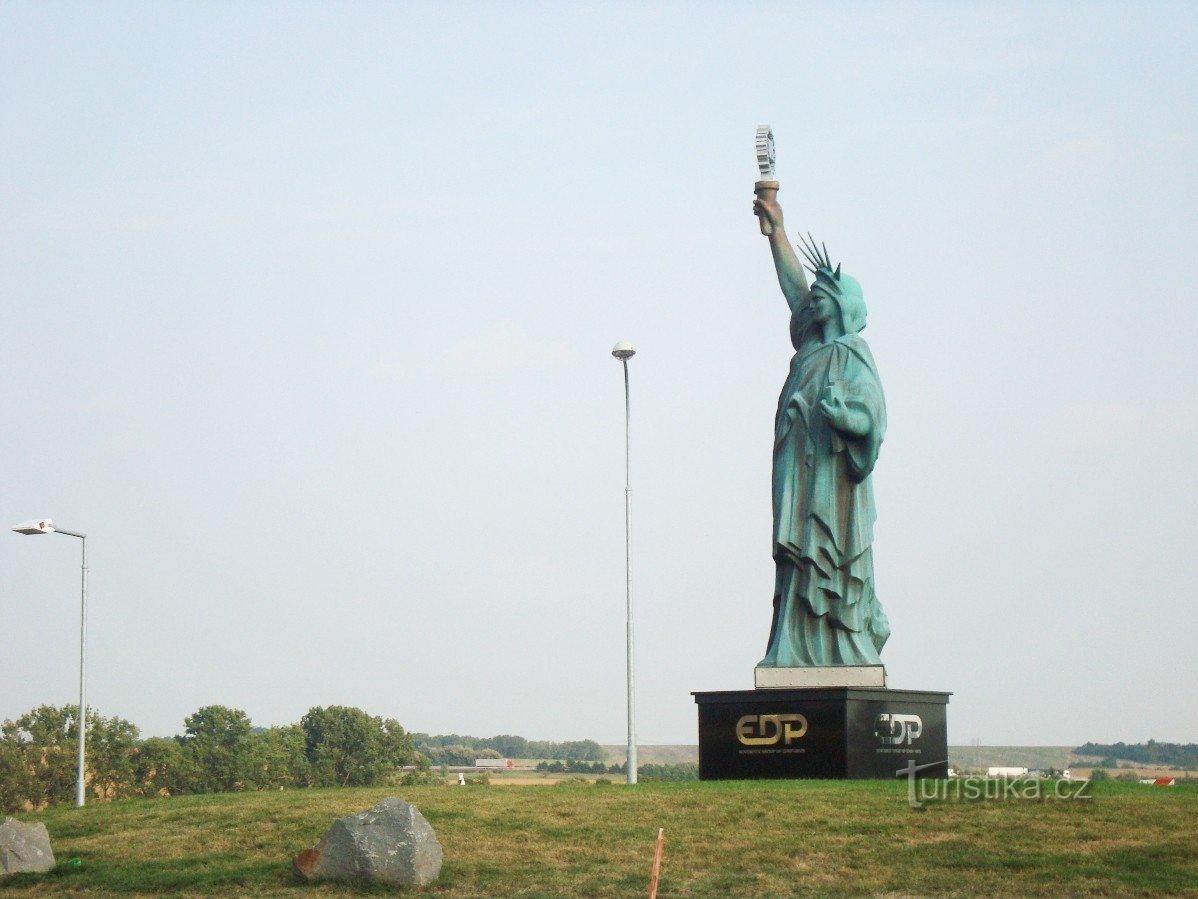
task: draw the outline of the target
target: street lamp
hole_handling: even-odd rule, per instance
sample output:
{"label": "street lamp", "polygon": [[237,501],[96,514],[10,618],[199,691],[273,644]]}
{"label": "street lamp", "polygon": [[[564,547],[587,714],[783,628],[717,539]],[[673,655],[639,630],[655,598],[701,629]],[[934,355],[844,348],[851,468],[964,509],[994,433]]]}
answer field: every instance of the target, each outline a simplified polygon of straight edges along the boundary
{"label": "street lamp", "polygon": [[81,539],[82,550],[81,581],[80,667],[79,672],[79,711],[77,720],[78,740],[78,762],[76,792],[76,805],[81,808],[85,803],[85,755],[86,721],[85,686],[87,583],[87,568],[86,534],[80,533],[54,526],[50,519],[42,519],[22,523],[12,528],[18,533],[29,535],[59,533]]}
{"label": "street lamp", "polygon": [[631,505],[630,462],[630,402],[628,361],[635,353],[633,346],[625,341],[620,341],[612,349],[612,355],[621,361],[624,375],[626,418],[626,485],[625,490],[626,534],[626,624],[627,660],[627,784],[637,784],[637,770],[634,703],[634,670],[632,580]]}

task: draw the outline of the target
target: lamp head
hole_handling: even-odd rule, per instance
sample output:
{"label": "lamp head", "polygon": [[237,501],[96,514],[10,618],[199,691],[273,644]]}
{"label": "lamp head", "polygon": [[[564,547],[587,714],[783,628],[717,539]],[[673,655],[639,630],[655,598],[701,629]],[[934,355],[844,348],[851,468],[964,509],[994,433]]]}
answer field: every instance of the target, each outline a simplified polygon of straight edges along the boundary
{"label": "lamp head", "polygon": [[626,341],[621,341],[616,343],[611,352],[614,357],[623,361],[632,357],[636,351],[630,343]]}
{"label": "lamp head", "polygon": [[761,180],[773,180],[775,176],[776,156],[774,135],[770,126],[766,124],[758,127],[756,134],[756,154]]}
{"label": "lamp head", "polygon": [[50,518],[24,522],[12,528],[15,532],[28,535],[52,533],[56,530]]}

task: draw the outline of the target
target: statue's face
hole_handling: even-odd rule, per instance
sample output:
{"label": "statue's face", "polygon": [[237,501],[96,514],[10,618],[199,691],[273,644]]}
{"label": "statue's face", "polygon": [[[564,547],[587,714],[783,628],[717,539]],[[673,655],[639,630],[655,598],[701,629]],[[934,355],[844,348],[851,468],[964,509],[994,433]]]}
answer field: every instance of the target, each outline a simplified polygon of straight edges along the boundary
{"label": "statue's face", "polygon": [[820,325],[835,318],[839,313],[839,308],[835,300],[820,286],[818,285],[812,289],[812,310],[813,320]]}

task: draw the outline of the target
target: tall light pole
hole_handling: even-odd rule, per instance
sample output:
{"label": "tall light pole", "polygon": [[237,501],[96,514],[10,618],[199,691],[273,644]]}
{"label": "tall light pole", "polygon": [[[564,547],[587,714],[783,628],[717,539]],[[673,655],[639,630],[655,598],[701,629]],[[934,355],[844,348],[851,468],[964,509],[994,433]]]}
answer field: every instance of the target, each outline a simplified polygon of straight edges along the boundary
{"label": "tall light pole", "polygon": [[626,630],[627,654],[627,784],[637,784],[637,769],[634,702],[634,638],[632,588],[631,496],[630,465],[630,401],[628,361],[635,353],[633,346],[625,341],[620,341],[612,349],[612,355],[621,361],[624,375],[626,418],[626,476],[625,497],[626,541]]}
{"label": "tall light pole", "polygon": [[81,807],[85,805],[85,753],[86,731],[86,669],[85,665],[86,649],[87,577],[88,573],[86,543],[87,535],[55,526],[49,518],[21,523],[12,529],[16,532],[29,535],[53,533],[59,533],[81,539],[82,551],[81,578],[80,664],[79,671],[79,709],[77,719],[78,743],[78,752],[76,798],[76,806]]}

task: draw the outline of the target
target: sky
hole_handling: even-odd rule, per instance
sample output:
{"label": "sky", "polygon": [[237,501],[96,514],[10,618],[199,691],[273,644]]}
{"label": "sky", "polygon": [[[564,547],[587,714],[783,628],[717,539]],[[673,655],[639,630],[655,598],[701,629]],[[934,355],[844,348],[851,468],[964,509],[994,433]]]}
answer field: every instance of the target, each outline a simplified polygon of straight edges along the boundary
{"label": "sky", "polygon": [[174,735],[200,706],[232,705],[261,726],[294,723],[313,705],[351,704],[420,732],[625,741],[624,391],[612,344],[630,340],[637,739],[648,744],[698,741],[693,691],[748,689],[768,635],[772,589],[770,475],[774,407],[789,364],[788,312],[752,208],[755,127],[773,125],[788,229],[811,231],[865,288],[869,341],[887,394],[889,426],[876,470],[875,582],[894,634],[883,652],[890,687],[951,692],[949,743],[1076,745],[1086,741],[1198,741],[1194,648],[1198,641],[1198,294],[1198,7],[1191,3],[72,3],[0,3],[0,600],[0,720],[78,697],[80,543],[66,536],[18,536],[6,527],[41,515],[89,535],[88,704],[154,735]]}

